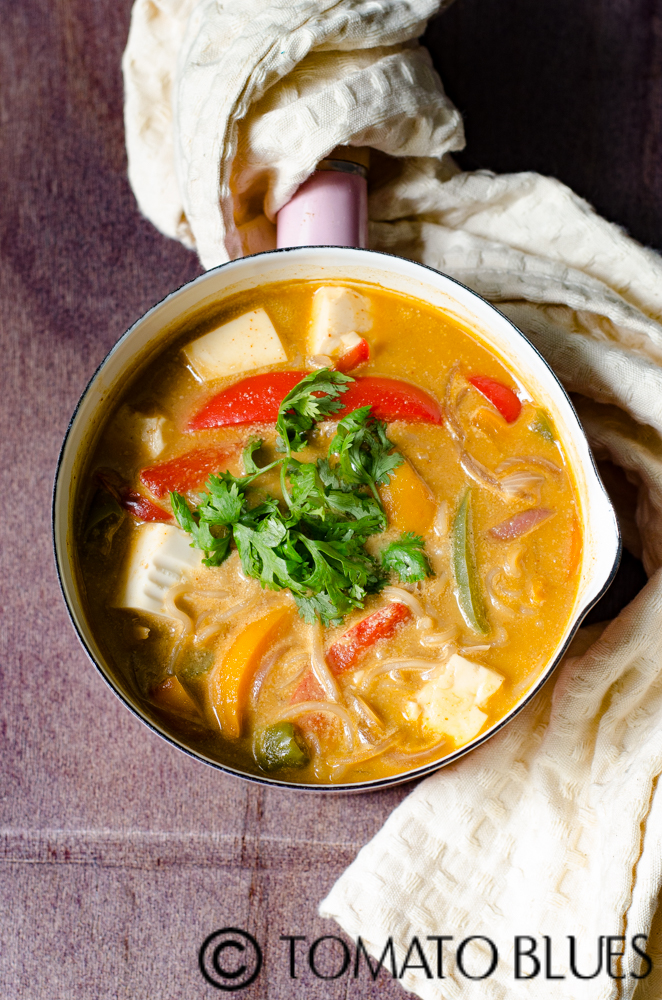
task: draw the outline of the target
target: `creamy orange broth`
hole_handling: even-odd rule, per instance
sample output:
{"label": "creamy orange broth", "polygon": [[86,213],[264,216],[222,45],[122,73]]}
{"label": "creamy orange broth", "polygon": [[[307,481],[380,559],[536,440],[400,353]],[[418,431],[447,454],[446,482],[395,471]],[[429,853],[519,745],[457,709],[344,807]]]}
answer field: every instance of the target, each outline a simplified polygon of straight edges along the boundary
{"label": "creamy orange broth", "polygon": [[[310,765],[273,772],[273,778],[301,782],[358,782],[402,772],[453,752],[462,742],[424,728],[411,705],[423,685],[421,671],[395,670],[369,678],[382,662],[398,658],[430,659],[430,669],[456,653],[503,676],[503,684],[481,709],[488,715],[481,732],[507,713],[537,678],[556,647],[572,612],[577,591],[581,550],[581,529],[576,487],[561,444],[532,430],[540,408],[501,360],[446,315],[417,301],[369,286],[355,286],[372,301],[373,326],[365,335],[371,350],[370,362],[356,371],[357,375],[379,374],[413,382],[443,403],[450,370],[459,365],[459,376],[487,375],[515,389],[523,403],[520,417],[510,425],[478,391],[465,385],[458,406],[470,454],[492,472],[512,457],[538,458],[539,498],[506,499],[467,479],[448,426],[398,421],[388,425],[389,438],[431,490],[437,507],[436,528],[425,533],[426,550],[435,573],[422,583],[404,586],[420,603],[432,625],[413,621],[367,651],[356,666],[338,678],[342,698],[351,711],[351,697],[358,693],[382,724],[359,742],[355,757],[392,742],[379,756],[353,764],[342,746],[340,726],[330,715],[322,737],[312,735]],[[181,596],[178,607],[194,620],[211,621],[235,605],[253,601],[233,615],[207,640],[183,643],[177,654],[179,627],[172,619],[114,607],[129,550],[140,523],[127,515],[110,541],[84,540],[86,512],[97,487],[95,470],[109,468],[141,492],[139,470],[152,463],[138,437],[141,414],[166,416],[162,462],[197,447],[244,442],[257,435],[254,428],[229,427],[186,433],[181,430],[191,415],[222,388],[254,373],[249,372],[201,384],[185,366],[182,344],[259,305],[269,314],[289,358],[275,369],[305,369],[305,338],[316,284],[301,282],[270,286],[236,296],[184,334],[130,384],[106,424],[98,446],[89,462],[80,499],[80,574],[90,619],[102,650],[151,715],[179,739],[219,761],[262,774],[253,756],[253,733],[287,706],[296,677],[310,661],[311,628],[293,612],[288,633],[277,640],[284,652],[265,678],[256,705],[246,707],[241,736],[229,740],[221,733],[209,703],[209,676],[243,628],[267,609],[294,604],[288,591],[263,591],[256,580],[242,577],[237,551],[220,567],[196,569],[190,578],[196,593]],[[472,487],[474,551],[491,630],[484,637],[468,627],[459,608],[450,555],[449,527],[468,484]],[[490,536],[489,530],[517,512],[539,506],[555,513],[523,538],[505,542]],[[339,626],[324,629],[325,650],[353,625],[386,603],[382,594],[372,595]],[[178,676],[192,703],[181,712],[153,695],[170,674]],[[312,461],[326,454],[336,424],[319,424],[298,461]],[[258,428],[265,443],[259,455],[260,466],[276,457],[274,427]],[[400,532],[391,528],[368,542],[369,551],[377,553]],[[276,496],[279,490],[277,469],[257,484]],[[424,645],[422,638],[449,632],[446,644]],[[239,457],[227,465],[235,475],[243,473]],[[204,591],[228,591],[229,598],[206,597]],[[292,721],[306,733],[305,718]]]}

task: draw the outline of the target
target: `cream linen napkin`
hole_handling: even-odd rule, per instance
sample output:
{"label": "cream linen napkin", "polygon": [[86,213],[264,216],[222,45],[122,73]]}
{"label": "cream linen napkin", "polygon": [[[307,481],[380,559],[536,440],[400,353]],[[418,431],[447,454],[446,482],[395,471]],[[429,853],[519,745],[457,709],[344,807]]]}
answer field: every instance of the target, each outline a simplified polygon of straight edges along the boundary
{"label": "cream linen napkin", "polygon": [[[662,315],[662,260],[601,219],[561,183],[532,174],[460,173],[447,154],[463,145],[461,120],[416,39],[440,4],[431,0],[240,0],[224,5],[211,0],[136,0],[124,63],[129,175],[141,209],[162,231],[196,248],[207,268],[242,253],[242,248],[270,244],[274,215],[324,155],[339,143],[371,146],[400,160],[370,198],[371,246],[420,260],[457,278],[500,306],[534,342],[573,393],[595,454],[620,466],[637,490],[636,510],[621,510],[627,543],[643,560],[650,579],[642,594],[595,640],[596,630],[583,630],[583,655],[572,655],[520,717],[482,748],[419,785],[340,879],[320,908],[378,956],[392,936],[401,964],[413,935],[486,936],[500,948],[500,962],[491,977],[475,982],[461,975],[448,951],[444,980],[411,971],[402,978],[403,986],[427,998],[631,998],[639,968],[629,946],[621,970],[626,978],[578,979],[569,972],[567,935],[575,935],[579,973],[593,971],[599,936],[649,934],[662,878],[662,796],[655,791],[662,766]],[[514,980],[512,946],[516,934],[552,940],[553,972],[565,980]],[[662,996],[662,983],[656,970],[637,986],[637,998]],[[661,932],[654,921],[648,950],[662,965]]]}

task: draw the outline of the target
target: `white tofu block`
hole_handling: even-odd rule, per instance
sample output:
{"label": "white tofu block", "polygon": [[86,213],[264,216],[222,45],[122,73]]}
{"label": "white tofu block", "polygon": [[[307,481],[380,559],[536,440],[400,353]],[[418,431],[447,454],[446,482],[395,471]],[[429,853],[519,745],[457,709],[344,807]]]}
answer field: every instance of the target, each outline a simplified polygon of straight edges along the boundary
{"label": "white tofu block", "polygon": [[501,687],[504,677],[495,671],[466,659],[455,653],[449,660],[443,673],[426,684],[415,697],[422,710],[421,721],[423,728],[428,728],[439,734],[449,736],[459,745],[463,745],[477,735],[487,719],[487,714],[479,708]]}
{"label": "white tofu block", "polygon": [[264,309],[259,308],[244,314],[197,339],[184,348],[184,353],[192,369],[203,380],[211,380],[224,376],[287,361],[287,356],[269,317]]}
{"label": "white tofu block", "polygon": [[313,356],[320,355],[331,357],[340,356],[357,345],[361,339],[359,335],[368,331],[372,327],[371,304],[369,299],[351,289],[337,286],[323,286],[316,291],[313,297],[312,313],[307,342],[308,353]]}
{"label": "white tofu block", "polygon": [[112,448],[124,451],[128,443],[135,448],[142,459],[152,459],[158,457],[165,445],[164,434],[168,420],[165,415],[157,415],[149,416],[138,412],[126,404],[121,407],[111,423],[107,432],[109,436]]}
{"label": "white tofu block", "polygon": [[145,417],[141,418],[139,428],[140,438],[150,458],[157,458],[163,450],[165,445],[163,433],[167,418],[164,416]]}
{"label": "white tofu block", "polygon": [[190,536],[178,527],[160,523],[145,523],[139,527],[134,537],[122,586],[115,607],[140,610],[168,617],[163,607],[165,597],[170,588],[182,582],[189,572],[201,565],[202,551],[190,547]]}

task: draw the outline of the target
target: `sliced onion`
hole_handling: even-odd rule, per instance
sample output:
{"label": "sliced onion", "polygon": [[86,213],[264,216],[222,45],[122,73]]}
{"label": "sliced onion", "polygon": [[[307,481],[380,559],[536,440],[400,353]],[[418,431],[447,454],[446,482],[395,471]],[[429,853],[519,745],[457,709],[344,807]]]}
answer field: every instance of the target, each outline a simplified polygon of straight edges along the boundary
{"label": "sliced onion", "polygon": [[540,467],[549,471],[555,474],[560,474],[563,470],[553,462],[547,459],[536,456],[514,456],[503,460],[496,469],[497,475],[511,467],[517,465],[532,465]]}
{"label": "sliced onion", "polygon": [[532,531],[554,514],[555,510],[539,507],[519,512],[488,531],[490,535],[500,540],[514,540]]}
{"label": "sliced onion", "polygon": [[508,498],[520,498],[540,502],[541,487],[545,482],[545,477],[537,473],[525,470],[510,473],[502,477],[499,482],[504,495]]}
{"label": "sliced onion", "polygon": [[502,482],[498,479],[481,463],[470,455],[467,451],[463,449],[460,454],[460,465],[463,470],[468,475],[481,486],[497,494],[503,495],[504,489]]}

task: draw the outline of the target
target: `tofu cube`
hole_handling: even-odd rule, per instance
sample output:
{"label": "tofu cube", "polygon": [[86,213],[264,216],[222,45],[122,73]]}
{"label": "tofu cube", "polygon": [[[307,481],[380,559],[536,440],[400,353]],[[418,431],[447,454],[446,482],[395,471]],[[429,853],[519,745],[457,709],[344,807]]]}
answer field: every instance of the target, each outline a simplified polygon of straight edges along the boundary
{"label": "tofu cube", "polygon": [[357,346],[363,338],[359,335],[366,332],[372,328],[371,304],[368,298],[348,288],[336,286],[323,286],[314,293],[311,319],[307,341],[307,352],[313,356],[320,355],[330,357],[338,357]]}
{"label": "tofu cube", "polygon": [[449,660],[442,675],[428,681],[415,697],[422,710],[421,727],[452,738],[458,746],[465,744],[479,733],[488,716],[481,708],[503,683],[504,677],[495,671],[467,659],[455,653]]}
{"label": "tofu cube", "polygon": [[266,311],[260,308],[244,314],[197,339],[183,349],[188,363],[196,376],[203,381],[213,380],[226,375],[239,373],[287,361],[287,357],[277,333]]}
{"label": "tofu cube", "polygon": [[140,429],[140,438],[150,458],[155,458],[159,456],[163,450],[165,445],[163,432],[167,421],[166,416],[156,416],[148,417],[146,416],[142,418]]}
{"label": "tofu cube", "polygon": [[111,422],[105,434],[110,448],[124,452],[130,447],[141,460],[157,458],[164,448],[168,422],[167,416],[161,415],[155,415],[149,416],[139,412],[125,403],[119,410]]}
{"label": "tofu cube", "polygon": [[190,547],[189,535],[174,525],[153,522],[142,524],[137,530],[134,536],[125,574],[115,607],[145,611],[168,618],[163,606],[166,594],[174,586],[182,582],[187,574],[201,565],[202,552]]}

